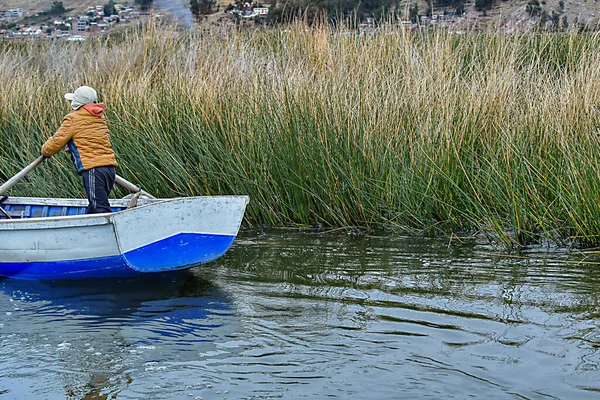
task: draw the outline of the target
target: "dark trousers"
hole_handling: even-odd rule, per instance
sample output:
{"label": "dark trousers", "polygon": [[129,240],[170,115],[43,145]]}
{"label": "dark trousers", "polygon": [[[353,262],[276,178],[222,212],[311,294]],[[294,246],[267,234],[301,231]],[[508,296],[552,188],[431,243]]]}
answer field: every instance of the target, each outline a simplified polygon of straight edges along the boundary
{"label": "dark trousers", "polygon": [[83,180],[85,189],[89,203],[87,210],[88,214],[112,212],[108,198],[115,182],[116,170],[115,166],[107,166],[103,167],[97,167],[82,171]]}

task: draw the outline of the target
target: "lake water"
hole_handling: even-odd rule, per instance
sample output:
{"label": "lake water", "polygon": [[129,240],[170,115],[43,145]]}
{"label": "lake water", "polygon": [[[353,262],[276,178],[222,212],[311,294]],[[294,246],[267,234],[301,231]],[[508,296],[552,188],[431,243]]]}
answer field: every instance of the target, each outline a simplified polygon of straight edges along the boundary
{"label": "lake water", "polygon": [[0,283],[0,399],[11,399],[370,399],[455,398],[600,399],[600,265],[582,261],[582,255],[539,248],[509,257],[483,243],[415,238],[338,233],[303,233],[291,230],[243,231],[229,253],[217,262],[177,274],[152,276],[138,280],[41,283],[4,279]]}

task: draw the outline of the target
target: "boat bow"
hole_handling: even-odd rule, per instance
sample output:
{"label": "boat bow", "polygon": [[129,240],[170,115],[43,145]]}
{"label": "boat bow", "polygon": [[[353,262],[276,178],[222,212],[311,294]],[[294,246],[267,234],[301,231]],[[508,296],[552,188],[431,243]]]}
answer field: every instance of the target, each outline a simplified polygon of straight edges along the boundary
{"label": "boat bow", "polygon": [[218,259],[231,247],[240,227],[248,200],[248,196],[216,196],[214,197],[199,197],[165,200],[113,214],[110,217],[121,256],[129,268],[139,272],[155,272],[186,268]]}

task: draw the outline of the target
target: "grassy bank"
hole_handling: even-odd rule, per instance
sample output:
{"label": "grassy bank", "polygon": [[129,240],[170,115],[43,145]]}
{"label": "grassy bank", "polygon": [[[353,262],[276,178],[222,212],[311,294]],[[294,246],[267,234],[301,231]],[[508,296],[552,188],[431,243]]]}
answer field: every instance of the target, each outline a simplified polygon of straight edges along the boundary
{"label": "grassy bank", "polygon": [[[160,197],[246,193],[252,198],[246,217],[249,224],[391,227],[430,233],[481,232],[505,244],[522,244],[542,238],[568,244],[576,240],[594,244],[600,237],[600,109],[600,35],[503,35],[434,33],[422,36],[390,28],[375,35],[358,35],[298,25],[285,30],[219,35],[178,33],[168,28],[150,27],[119,39],[23,44],[0,43],[0,180],[11,176],[38,155],[42,142],[55,131],[69,107],[61,95],[84,83],[96,87],[108,106],[107,116],[120,166],[118,173]],[[71,170],[67,156],[63,154],[46,163],[12,191],[12,195],[82,196],[80,180]]]}

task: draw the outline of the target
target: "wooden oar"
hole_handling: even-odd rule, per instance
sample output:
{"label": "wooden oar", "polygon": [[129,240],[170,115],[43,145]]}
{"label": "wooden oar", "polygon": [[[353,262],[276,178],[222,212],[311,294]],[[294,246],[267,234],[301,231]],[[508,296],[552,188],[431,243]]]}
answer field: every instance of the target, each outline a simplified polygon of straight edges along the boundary
{"label": "wooden oar", "polygon": [[31,171],[45,160],[45,156],[41,156],[35,160],[14,176],[0,186],[0,197],[5,193],[13,186],[19,181],[25,177]]}
{"label": "wooden oar", "polygon": [[[7,192],[13,186],[22,179],[30,172],[36,167],[44,161],[47,157],[40,156],[30,164],[10,179],[0,186],[0,196]],[[143,195],[151,199],[155,199],[155,197],[143,190],[137,185],[135,185],[116,174],[115,182],[125,188],[131,192],[135,193],[139,192]]]}
{"label": "wooden oar", "polygon": [[6,218],[11,219],[13,218],[8,214],[8,212],[4,210],[1,206],[1,205],[8,197],[5,195],[0,197],[0,213],[4,215],[5,215]]}
{"label": "wooden oar", "polygon": [[149,198],[153,199],[157,198],[147,192],[141,189],[141,187],[130,182],[118,175],[116,175],[115,180],[115,182],[131,192],[136,193],[140,193],[145,196]]}

